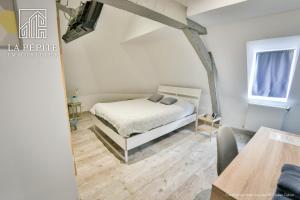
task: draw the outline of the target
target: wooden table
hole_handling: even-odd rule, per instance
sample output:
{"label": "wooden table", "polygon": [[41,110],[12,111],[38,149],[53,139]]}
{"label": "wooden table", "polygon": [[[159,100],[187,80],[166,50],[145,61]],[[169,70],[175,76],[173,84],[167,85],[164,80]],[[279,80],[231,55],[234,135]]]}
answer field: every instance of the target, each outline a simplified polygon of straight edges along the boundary
{"label": "wooden table", "polygon": [[262,127],[232,162],[216,180],[213,185],[211,199],[214,200],[226,200],[230,199],[247,200],[271,200],[274,193],[275,193],[277,182],[281,172],[281,168],[283,164],[288,163],[300,165],[300,136],[293,134],[263,127]]}

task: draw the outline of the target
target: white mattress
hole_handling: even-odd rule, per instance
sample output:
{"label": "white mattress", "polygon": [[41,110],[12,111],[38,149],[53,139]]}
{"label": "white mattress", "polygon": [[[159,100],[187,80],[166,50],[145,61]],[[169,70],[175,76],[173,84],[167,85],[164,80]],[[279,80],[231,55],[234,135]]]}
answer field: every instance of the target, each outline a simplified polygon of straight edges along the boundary
{"label": "white mattress", "polygon": [[177,120],[178,120],[194,113],[194,105],[186,101],[178,100],[175,104],[171,105],[166,105],[159,103],[155,103],[150,101],[146,99],[134,99],[136,100],[121,101],[117,102],[105,103],[98,103],[93,106],[90,112],[102,118],[107,121],[116,128],[119,134],[124,137],[129,137],[133,133],[142,133]]}

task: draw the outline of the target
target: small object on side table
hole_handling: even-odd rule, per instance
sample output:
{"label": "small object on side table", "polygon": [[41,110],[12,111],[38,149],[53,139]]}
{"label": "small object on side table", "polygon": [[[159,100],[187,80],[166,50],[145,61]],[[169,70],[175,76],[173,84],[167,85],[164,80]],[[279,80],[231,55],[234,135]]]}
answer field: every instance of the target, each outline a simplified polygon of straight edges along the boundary
{"label": "small object on side table", "polygon": [[213,115],[207,114],[201,114],[203,115],[199,115],[197,121],[198,119],[198,123],[197,132],[199,131],[208,132],[210,135],[210,141],[212,136],[216,131],[217,133],[219,126],[220,128],[221,122],[221,117],[219,117],[214,114]]}

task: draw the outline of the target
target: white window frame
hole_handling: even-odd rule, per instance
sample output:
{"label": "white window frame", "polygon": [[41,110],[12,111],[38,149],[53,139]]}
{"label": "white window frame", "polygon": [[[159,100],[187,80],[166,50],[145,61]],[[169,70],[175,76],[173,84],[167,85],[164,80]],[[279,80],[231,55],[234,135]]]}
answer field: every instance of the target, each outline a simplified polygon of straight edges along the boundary
{"label": "white window frame", "polygon": [[[248,42],[247,45],[247,53],[248,75],[248,101],[251,103],[268,105],[272,106],[277,103],[282,104],[287,104],[290,91],[299,57],[300,41],[300,36],[291,36],[293,37],[278,38],[263,40]],[[256,64],[257,53],[264,52],[280,51],[282,50],[293,50],[293,58],[291,66],[291,70],[289,76],[287,92],[286,97],[284,98],[269,97],[259,96],[252,95],[253,84],[258,67]]]}

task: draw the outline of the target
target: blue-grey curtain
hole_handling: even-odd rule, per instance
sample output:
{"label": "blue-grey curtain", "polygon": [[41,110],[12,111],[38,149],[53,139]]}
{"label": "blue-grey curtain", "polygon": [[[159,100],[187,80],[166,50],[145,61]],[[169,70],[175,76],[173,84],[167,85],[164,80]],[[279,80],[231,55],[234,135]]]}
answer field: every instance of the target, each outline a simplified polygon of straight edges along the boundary
{"label": "blue-grey curtain", "polygon": [[293,58],[294,50],[280,50],[282,51],[260,52],[256,54],[256,59],[257,73],[255,74],[252,91],[252,95],[257,96],[272,97],[281,98],[285,98],[287,94],[289,77]]}

